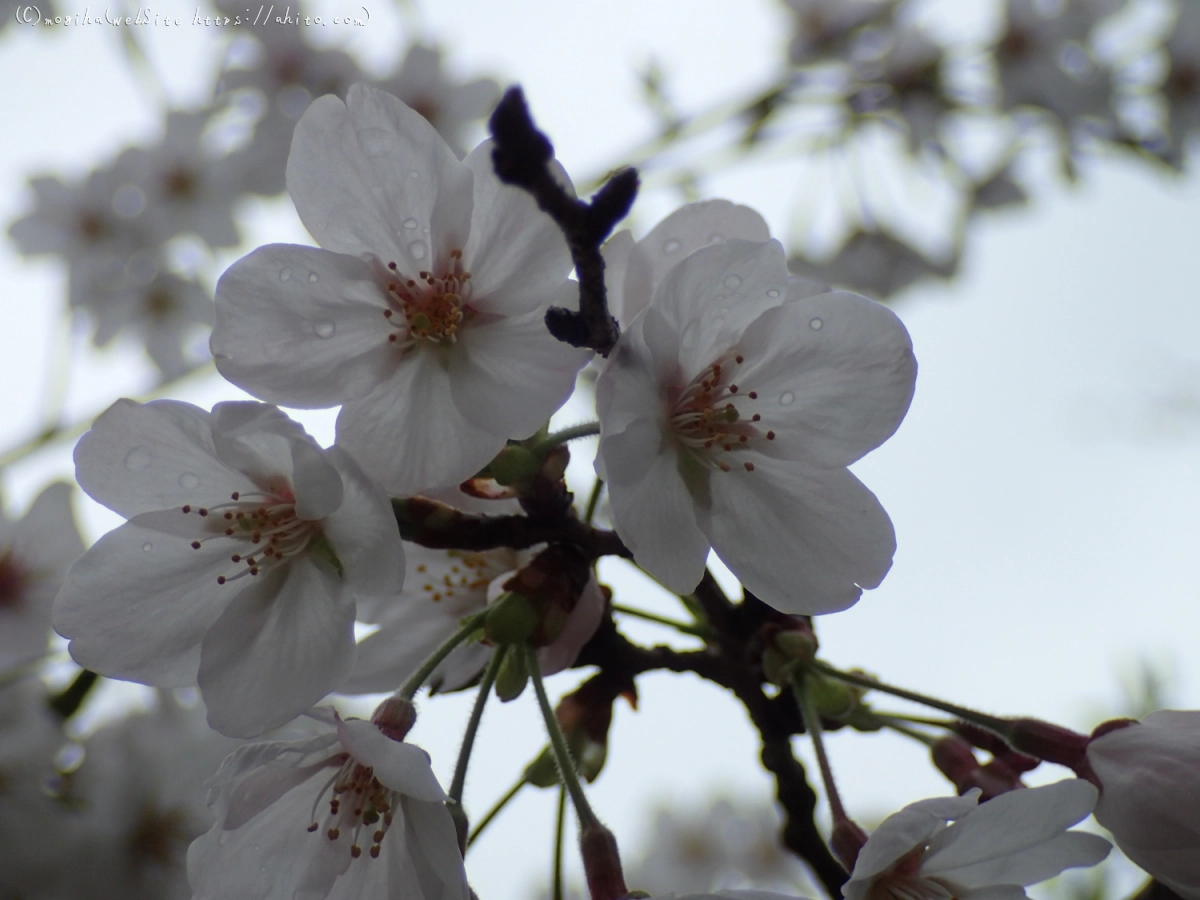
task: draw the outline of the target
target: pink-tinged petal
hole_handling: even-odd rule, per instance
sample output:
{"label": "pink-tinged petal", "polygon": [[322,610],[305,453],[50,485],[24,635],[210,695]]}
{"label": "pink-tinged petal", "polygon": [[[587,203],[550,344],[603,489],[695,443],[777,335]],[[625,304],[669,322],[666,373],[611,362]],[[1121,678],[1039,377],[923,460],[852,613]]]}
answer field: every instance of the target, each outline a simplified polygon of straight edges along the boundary
{"label": "pink-tinged petal", "polygon": [[917,367],[908,333],[898,318],[883,305],[850,292],[835,292],[794,300],[765,312],[747,328],[735,347],[745,361],[736,367],[734,377],[745,400],[738,405],[744,419],[755,413],[762,416],[762,428],[772,428],[777,438],[761,449],[775,458],[801,460],[822,466],[847,466],[894,434],[912,399]]}
{"label": "pink-tinged petal", "polygon": [[315,444],[301,426],[276,407],[251,401],[227,401],[215,405],[211,417],[213,443],[217,454],[225,463],[252,478],[258,486],[275,485],[281,478],[290,485],[293,477],[293,448],[296,443]]}
{"label": "pink-tinged petal", "polygon": [[685,205],[664,219],[638,242],[638,261],[631,261],[624,287],[624,313],[630,320],[649,304],[654,288],[664,278],[668,271],[693,252],[708,245],[734,239],[760,243],[770,240],[769,227],[760,214],[748,207],[734,204],[726,200],[717,199]]}
{"label": "pink-tinged petal", "polygon": [[569,397],[574,389],[576,376],[590,354],[555,339],[546,329],[543,310],[536,309],[521,316],[499,318],[488,322],[476,322],[467,327],[450,355],[450,387],[455,406],[475,426],[491,433],[518,439],[527,437],[541,428]]}
{"label": "pink-tinged petal", "polygon": [[890,568],[896,544],[890,519],[872,492],[846,469],[819,469],[793,462],[780,462],[755,454],[754,472],[737,465],[727,472],[713,472],[710,481],[712,509],[700,515],[700,525],[720,558],[751,592],[776,609],[793,614],[824,614],[844,610],[859,600],[862,588],[876,588]]}
{"label": "pink-tinged petal", "polygon": [[357,603],[386,601],[399,595],[405,580],[405,556],[403,544],[389,498],[363,471],[346,451],[336,445],[325,452],[328,460],[337,466],[343,490],[340,506],[322,520],[322,531],[333,547],[344,567],[343,578],[348,589],[353,592]]}
{"label": "pink-tinged petal", "polygon": [[542,674],[548,676],[563,671],[575,661],[580,651],[596,632],[603,618],[606,605],[605,599],[593,575],[588,581],[567,619],[562,631],[553,642],[537,651],[537,657]]}
{"label": "pink-tinged petal", "polygon": [[359,719],[351,719],[338,723],[338,733],[342,744],[357,761],[373,769],[375,777],[388,788],[419,800],[434,802],[444,801],[446,796],[431,769],[428,754],[416,745],[387,738],[373,722]]}
{"label": "pink-tinged petal", "polygon": [[394,368],[397,354],[387,338],[392,331],[383,314],[387,301],[372,265],[355,257],[308,247],[268,244],[231,265],[218,282],[216,292],[216,325],[209,343],[219,371],[228,380],[263,400],[298,408],[324,408],[364,396]]}
{"label": "pink-tinged petal", "polygon": [[788,275],[784,250],[776,240],[763,243],[733,240],[699,249],[669,271],[657,287],[650,309],[658,310],[675,335],[677,357],[680,369],[688,379],[702,371],[733,344],[749,324],[766,310],[784,303]]}
{"label": "pink-tinged petal", "polygon": [[408,352],[390,380],[382,384],[367,397],[344,405],[337,421],[337,443],[352,454],[365,471],[393,495],[410,496],[432,489],[450,487],[474,475],[505,446],[505,437],[480,429],[463,416],[455,405],[440,349],[422,344]]}
{"label": "pink-tinged petal", "polygon": [[295,514],[301,520],[316,521],[324,519],[342,506],[345,489],[342,476],[325,452],[313,442],[301,440],[292,443],[292,486],[296,497]]}
{"label": "pink-tinged petal", "polygon": [[334,573],[301,556],[264,575],[230,605],[204,636],[198,680],[208,711],[208,722],[216,730],[232,737],[250,737],[287,723],[320,701],[350,673],[354,659],[354,603]]}
{"label": "pink-tinged petal", "polygon": [[871,879],[882,873],[915,848],[924,847],[929,840],[945,827],[948,821],[963,817],[978,806],[979,789],[973,789],[962,797],[934,798],[913,803],[885,819],[871,835],[859,854],[850,880],[844,888],[845,900],[860,900],[868,891]]}
{"label": "pink-tinged petal", "polygon": [[140,515],[102,537],[69,569],[54,608],[54,628],[71,642],[69,650],[79,664],[105,675],[169,688],[195,684],[200,641],[243,585],[239,582],[219,586],[215,578],[232,568],[228,556],[239,546],[221,537],[206,541],[197,551],[178,531],[191,520],[176,509]]}
{"label": "pink-tinged petal", "polygon": [[216,455],[212,438],[209,413],[190,404],[169,400],[157,400],[142,405],[122,398],[103,413],[78,443],[74,452],[77,482],[93,499],[128,518],[142,513],[187,505],[210,505],[227,500],[231,492],[252,490],[256,487],[249,478],[225,465]]}
{"label": "pink-tinged petal", "polygon": [[[444,803],[433,803],[405,797],[401,799],[404,822],[403,832],[395,835],[390,831],[385,840],[391,842],[389,862],[388,900],[466,900],[470,895],[453,821]],[[402,847],[396,846],[398,838],[403,840]]]}
{"label": "pink-tinged petal", "polygon": [[1041,787],[1009,792],[989,800],[953,826],[935,837],[921,865],[922,875],[942,878],[970,887],[999,883],[1030,885],[1055,876],[1067,868],[1094,865],[1106,857],[1110,849],[1109,842],[1096,835],[1065,831],[1089,815],[1096,801],[1098,791],[1086,781],[1075,779]]}
{"label": "pink-tinged petal", "polygon": [[338,753],[336,733],[328,733],[298,742],[273,742],[241,745],[227,756],[209,783],[211,788],[209,803],[219,827],[225,830],[237,829],[268,808],[290,790],[306,781],[321,769],[337,764],[333,759]]}
{"label": "pink-tinged petal", "polygon": [[619,434],[603,436],[601,444],[613,517],[616,529],[640,566],[669,589],[680,595],[693,591],[703,576],[710,543],[697,525],[694,501],[679,471],[676,451],[664,438],[657,424],[642,420],[634,423]]}
{"label": "pink-tinged petal", "polygon": [[397,262],[403,272],[414,274],[443,258],[447,249],[462,249],[470,230],[472,175],[427,121],[396,98],[364,85],[353,85],[345,103],[331,95],[314,100],[297,124],[287,165],[287,185],[303,224],[323,248],[357,257],[372,253],[386,262]]}
{"label": "pink-tinged petal", "polygon": [[[474,172],[474,208],[470,238],[464,251],[464,267],[471,273],[472,305],[484,313],[518,315],[545,306],[562,287],[573,266],[570,252],[560,229],[525,190],[502,184],[494,173],[491,141],[485,141],[467,156],[463,164]],[[569,186],[569,176],[554,162],[558,179]]]}

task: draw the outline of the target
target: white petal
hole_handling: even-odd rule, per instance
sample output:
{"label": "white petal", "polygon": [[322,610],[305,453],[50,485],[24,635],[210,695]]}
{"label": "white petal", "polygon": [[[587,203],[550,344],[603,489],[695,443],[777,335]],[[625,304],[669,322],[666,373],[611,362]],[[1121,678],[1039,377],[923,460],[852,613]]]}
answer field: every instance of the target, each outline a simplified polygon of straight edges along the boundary
{"label": "white petal", "polygon": [[735,240],[700,249],[669,271],[656,290],[650,309],[657,309],[677,337],[676,353],[680,369],[689,380],[714,361],[734,343],[748,325],[766,310],[783,303],[788,279],[784,250],[778,242],[755,243]]}
{"label": "white petal", "polygon": [[450,355],[450,386],[455,405],[465,418],[484,431],[517,439],[526,438],[542,427],[572,393],[577,373],[587,361],[589,354],[555,339],[546,329],[543,310],[535,309],[523,315],[473,323],[463,330],[462,336]]}
{"label": "white petal", "polygon": [[293,476],[293,447],[298,441],[316,446],[301,426],[276,407],[250,401],[230,401],[215,404],[211,417],[213,442],[216,453],[225,463],[253,479],[256,485],[278,490],[291,484]]}
{"label": "white petal", "polygon": [[356,760],[373,769],[375,777],[384,785],[407,796],[426,801],[444,801],[447,797],[432,771],[427,753],[415,745],[391,739],[384,735],[374,723],[359,719],[351,719],[339,723],[338,732],[343,745]]}
{"label": "white petal", "polygon": [[313,442],[297,441],[292,443],[292,485],[296,496],[295,511],[297,518],[308,521],[320,521],[342,507],[345,488],[340,472],[327,457],[325,452]]}
{"label": "white petal", "polygon": [[350,452],[366,472],[393,495],[411,496],[433,488],[450,487],[474,475],[505,446],[505,438],[476,427],[460,413],[452,398],[449,378],[437,348],[419,346],[407,353],[391,379],[365,398],[345,404],[337,420],[337,443]]}
{"label": "white petal", "polygon": [[354,605],[337,576],[301,556],[288,561],[282,568],[268,573],[235,600],[209,630],[203,641],[198,681],[208,710],[208,722],[215,730],[233,737],[251,737],[286,723],[315,705],[350,673],[354,658]]}
{"label": "white petal", "polygon": [[394,261],[410,276],[443,258],[447,249],[464,247],[470,229],[472,176],[428,122],[396,98],[364,85],[354,85],[348,93],[346,106],[335,96],[320,97],[310,105],[295,128],[287,169],[288,188],[303,224],[323,248],[355,256],[373,253],[385,262]]}
{"label": "white petal", "polygon": [[738,408],[745,418],[760,413],[763,425],[775,431],[776,438],[762,450],[778,458],[804,460],[820,466],[847,466],[892,436],[908,409],[915,385],[916,365],[909,336],[899,319],[883,305],[846,291],[795,300],[765,312],[747,328],[736,346],[746,362],[736,367],[735,379],[743,396],[754,390],[758,399],[741,401]]}
{"label": "white petal", "polygon": [[395,838],[390,830],[385,840],[393,840],[389,886],[389,900],[464,900],[469,896],[462,858],[459,852],[454,824],[445,805],[403,797],[401,804],[404,813],[403,848],[394,846]]}
{"label": "white petal", "polygon": [[268,244],[231,265],[218,282],[216,292],[216,325],[209,343],[221,375],[261,399],[297,408],[323,408],[365,395],[395,367],[397,352],[387,337],[393,330],[382,313],[388,304],[371,265],[355,257],[308,247]]}
{"label": "white petal", "polygon": [[74,452],[77,481],[88,494],[102,504],[128,518],[146,512],[181,507],[189,503],[197,507],[227,501],[231,492],[255,490],[255,484],[243,474],[230,468],[217,457],[212,439],[209,413],[193,405],[171,400],[157,400],[142,405],[122,398],[105,411],[78,443]]}
{"label": "white petal", "polygon": [[65,482],[55,482],[43,489],[33,502],[25,515],[14,527],[10,545],[12,550],[25,564],[35,567],[42,578],[55,577],[83,553],[84,549],[72,510],[71,501],[74,486]]}
{"label": "white petal", "polygon": [[602,620],[606,606],[605,599],[593,575],[591,576],[568,617],[561,633],[551,644],[538,649],[537,654],[540,669],[543,675],[548,676],[563,671],[573,663],[581,650],[596,632]]}
{"label": "white petal", "polygon": [[241,745],[228,755],[208,783],[210,789],[208,802],[220,827],[226,830],[236,829],[267,809],[289,790],[284,783],[296,786],[309,779],[319,769],[329,767],[338,753],[337,734],[331,732],[300,741],[286,742],[279,741]]}
{"label": "white petal", "polygon": [[403,586],[405,575],[405,555],[396,520],[388,497],[361,469],[349,454],[340,447],[335,446],[326,451],[328,459],[336,465],[340,473],[343,492],[340,506],[323,520],[321,528],[343,564],[345,584],[354,594],[356,601],[384,601],[398,597]]}
{"label": "white petal", "polygon": [[596,406],[602,433],[600,450],[595,463],[598,474],[605,479],[605,436],[623,431],[632,423],[639,420],[659,422],[664,429],[667,403],[666,389],[660,381],[654,361],[643,335],[644,316],[635,321],[621,336],[596,382]]}
{"label": "white petal", "polygon": [[[635,252],[636,246],[631,232],[625,228],[610,237],[600,249],[605,265],[605,285],[609,311],[625,328],[632,320],[649,302],[652,292],[648,271],[649,267],[639,250]],[[631,311],[627,309],[625,298],[627,281],[632,282],[629,291],[631,297],[641,299],[641,303],[632,300],[630,305],[636,307]]]}
{"label": "white petal", "polygon": [[714,472],[711,478],[712,510],[700,514],[700,526],[722,560],[750,591],[774,608],[793,614],[823,614],[847,609],[859,599],[862,588],[877,587],[890,568],[896,544],[891,521],[873,494],[846,469],[817,469],[799,463],[775,461],[755,454],[755,471],[749,472],[736,465],[728,472]]}
{"label": "white petal", "polygon": [[71,640],[70,653],[81,665],[105,675],[167,688],[195,684],[200,640],[240,589],[240,582],[219,586],[215,579],[229,568],[230,541],[220,537],[206,542],[197,551],[176,531],[190,518],[175,510],[141,514],[102,538],[69,569],[54,609],[54,629]]}
{"label": "white petal", "polygon": [[887,818],[875,829],[859,853],[850,882],[846,886],[846,895],[849,900],[853,885],[855,894],[861,894],[868,880],[886,871],[890,866],[915,848],[922,847],[951,820],[960,818],[976,808],[980,793],[979,789],[973,789],[963,797],[933,798],[910,804]]}
{"label": "white petal", "polygon": [[687,594],[694,590],[704,573],[710,543],[697,525],[694,501],[678,470],[676,451],[664,438],[656,424],[640,420],[618,434],[604,436],[601,443],[615,528],[633,554],[638,564],[669,589],[680,594]]}
{"label": "white petal", "polygon": [[[484,312],[516,316],[539,308],[543,310],[562,287],[573,265],[568,247],[560,229],[548,215],[540,210],[529,192],[501,183],[494,173],[491,141],[485,141],[467,156],[463,164],[474,172],[474,207],[470,237],[464,252],[464,266],[471,274],[472,306]],[[554,163],[559,179],[569,185],[567,173]]]}
{"label": "white petal", "polygon": [[1066,833],[1066,829],[1089,815],[1097,798],[1097,790],[1086,781],[1075,779],[1041,787],[1008,792],[987,801],[934,839],[921,865],[922,875],[942,877],[969,887],[1001,883],[1030,885],[1055,876],[1068,867],[1093,865],[1106,857],[1111,846],[1100,836],[1078,833]]}

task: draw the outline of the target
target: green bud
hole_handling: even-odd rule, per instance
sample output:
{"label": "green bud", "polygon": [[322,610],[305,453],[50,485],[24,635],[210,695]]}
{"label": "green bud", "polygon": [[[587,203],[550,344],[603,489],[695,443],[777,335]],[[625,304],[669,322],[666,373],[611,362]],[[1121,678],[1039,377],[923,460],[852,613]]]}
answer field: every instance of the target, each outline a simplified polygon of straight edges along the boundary
{"label": "green bud", "polygon": [[824,678],[812,678],[809,674],[811,695],[820,715],[832,719],[842,719],[852,713],[858,702],[858,696],[854,690],[847,685],[836,680]]}
{"label": "green bud", "polygon": [[845,719],[847,725],[861,732],[874,732],[883,729],[883,724],[870,707],[858,701],[850,713]]}
{"label": "green bud", "polygon": [[788,684],[792,678],[795,667],[795,661],[773,646],[769,646],[764,649],[762,656],[762,666],[764,675],[769,682],[782,687]]}
{"label": "green bud", "polygon": [[817,645],[813,635],[808,632],[797,630],[779,631],[774,638],[774,644],[783,654],[805,666],[812,662],[816,658]]}
{"label": "green bud", "polygon": [[515,445],[510,445],[501,450],[488,466],[493,479],[501,485],[508,486],[533,478],[538,473],[541,463],[538,457],[528,449]]}
{"label": "green bud", "polygon": [[[490,642],[497,644],[522,644],[527,642],[538,629],[542,616],[537,604],[527,597],[517,593],[507,592],[491,605],[484,620],[484,635]],[[521,654],[509,654],[510,658]]]}
{"label": "green bud", "polygon": [[508,652],[505,656],[499,668],[495,682],[495,691],[498,698],[503,702],[509,702],[519,697],[525,688],[529,677],[524,664],[524,653]]}
{"label": "green bud", "polygon": [[548,788],[559,784],[560,779],[558,770],[552,750],[548,745],[542,751],[537,758],[526,767],[524,774],[525,779],[531,784],[540,788]]}

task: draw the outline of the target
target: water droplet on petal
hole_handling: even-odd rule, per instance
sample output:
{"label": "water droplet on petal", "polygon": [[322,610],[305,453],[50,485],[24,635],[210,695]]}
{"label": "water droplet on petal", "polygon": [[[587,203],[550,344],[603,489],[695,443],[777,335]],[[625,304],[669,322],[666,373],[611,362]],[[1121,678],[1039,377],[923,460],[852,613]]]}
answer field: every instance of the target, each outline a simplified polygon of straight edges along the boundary
{"label": "water droplet on petal", "polygon": [[724,235],[719,233],[714,233],[709,235],[708,240],[709,244],[717,243],[725,240]]}
{"label": "water droplet on petal", "polygon": [[403,228],[409,230],[413,230],[418,227],[418,223],[416,219],[411,217],[405,219],[402,223]]}
{"label": "water droplet on petal", "polygon": [[145,447],[137,446],[128,451],[124,458],[124,464],[127,469],[135,472],[145,469],[149,464],[151,460],[151,454]]}
{"label": "water droplet on petal", "polygon": [[407,174],[410,179],[417,179],[420,177],[420,173],[416,170],[410,170]]}
{"label": "water droplet on petal", "polygon": [[426,257],[427,249],[426,244],[422,241],[414,241],[409,246],[409,250],[414,259],[418,260],[422,260]]}
{"label": "water droplet on petal", "polygon": [[199,486],[200,480],[194,473],[186,472],[180,476],[179,481],[180,486],[188,490],[192,490]]}
{"label": "water droplet on petal", "polygon": [[792,404],[795,398],[794,392],[786,391],[780,395],[779,401],[781,405],[787,406]]}
{"label": "water droplet on petal", "polygon": [[387,130],[376,128],[367,128],[358,132],[359,142],[367,156],[377,157],[387,154],[394,144],[394,136]]}
{"label": "water droplet on petal", "polygon": [[670,239],[664,244],[662,249],[664,254],[674,254],[680,249],[681,245],[680,241],[674,239]]}
{"label": "water droplet on petal", "polygon": [[732,274],[725,277],[723,281],[724,286],[729,289],[735,289],[742,284],[742,280],[740,276]]}
{"label": "water droplet on petal", "polygon": [[280,270],[279,275],[279,279],[284,282],[289,281],[292,273],[290,268],[285,267]]}
{"label": "water droplet on petal", "polygon": [[697,338],[699,329],[697,323],[693,322],[688,325],[684,330],[682,337],[682,345],[684,349],[690,349],[695,345]]}
{"label": "water droplet on petal", "polygon": [[150,552],[153,548],[153,544],[150,542],[145,542],[142,546],[143,552]]}
{"label": "water droplet on petal", "polygon": [[780,291],[776,289],[769,289],[766,293],[767,297],[774,299],[780,297]]}
{"label": "water droplet on petal", "polygon": [[326,319],[323,319],[312,322],[312,326],[313,332],[318,338],[325,339],[332,337],[335,332],[335,325],[333,321]]}
{"label": "water droplet on petal", "polygon": [[314,272],[309,272],[308,279],[309,283],[316,283],[320,280],[318,274]]}
{"label": "water droplet on petal", "polygon": [[823,327],[823,320],[819,318],[814,318],[810,321],[809,325],[812,330],[821,330]]}

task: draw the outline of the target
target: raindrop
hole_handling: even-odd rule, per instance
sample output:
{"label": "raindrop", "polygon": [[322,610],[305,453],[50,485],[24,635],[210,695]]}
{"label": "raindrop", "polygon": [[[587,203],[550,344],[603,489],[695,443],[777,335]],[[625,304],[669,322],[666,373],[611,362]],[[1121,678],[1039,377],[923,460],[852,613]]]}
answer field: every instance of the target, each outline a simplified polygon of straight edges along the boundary
{"label": "raindrop", "polygon": [[150,452],[145,447],[137,446],[128,451],[124,458],[124,464],[127,469],[131,471],[139,471],[144,469],[150,464],[151,458]]}
{"label": "raindrop", "polygon": [[698,326],[695,322],[691,322],[685,329],[682,336],[682,345],[684,349],[691,349],[696,343],[698,332]]}
{"label": "raindrop", "polygon": [[318,338],[325,339],[332,337],[335,332],[335,325],[333,321],[326,319],[313,321],[312,326],[313,332]]}
{"label": "raindrop", "polygon": [[427,250],[426,244],[422,241],[414,241],[409,246],[409,250],[414,259],[419,261],[425,258]]}
{"label": "raindrop", "polygon": [[780,297],[780,291],[776,289],[769,289],[766,293],[767,297],[774,299]]}
{"label": "raindrop", "polygon": [[364,151],[368,156],[377,157],[384,155],[390,150],[394,142],[393,135],[384,129],[368,128],[358,132],[359,141]]}
{"label": "raindrop", "polygon": [[290,281],[291,276],[291,268],[285,267],[279,271],[279,279],[284,282]]}
{"label": "raindrop", "polygon": [[739,275],[730,275],[726,276],[723,282],[724,286],[729,289],[735,289],[742,284],[742,280]]}
{"label": "raindrop", "polygon": [[673,239],[666,242],[663,246],[663,250],[664,254],[674,254],[680,249],[681,245],[680,241]]}
{"label": "raindrop", "polygon": [[145,542],[142,546],[143,552],[150,552],[153,548],[153,544],[150,542]]}
{"label": "raindrop", "polygon": [[416,219],[411,217],[405,219],[402,224],[405,229],[409,230],[413,230],[418,227],[418,223]]}
{"label": "raindrop", "polygon": [[180,486],[188,490],[192,490],[199,486],[200,480],[194,473],[186,472],[180,476],[179,481]]}
{"label": "raindrop", "polygon": [[408,174],[408,178],[413,179],[417,179],[420,177],[420,173],[416,170],[411,170],[406,174]]}
{"label": "raindrop", "polygon": [[810,328],[814,330],[821,330],[824,324],[822,319],[818,318],[813,318],[809,324]]}
{"label": "raindrop", "polygon": [[794,392],[787,391],[780,395],[779,401],[781,405],[787,406],[792,404],[795,398]]}
{"label": "raindrop", "polygon": [[309,283],[315,283],[319,281],[319,277],[317,273],[313,272],[309,272],[308,279]]}
{"label": "raindrop", "polygon": [[714,233],[709,235],[708,240],[709,244],[717,243],[725,240],[724,235],[719,233]]}

